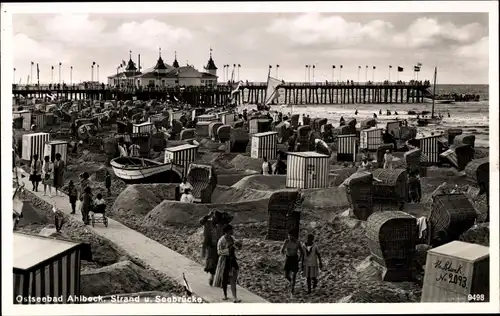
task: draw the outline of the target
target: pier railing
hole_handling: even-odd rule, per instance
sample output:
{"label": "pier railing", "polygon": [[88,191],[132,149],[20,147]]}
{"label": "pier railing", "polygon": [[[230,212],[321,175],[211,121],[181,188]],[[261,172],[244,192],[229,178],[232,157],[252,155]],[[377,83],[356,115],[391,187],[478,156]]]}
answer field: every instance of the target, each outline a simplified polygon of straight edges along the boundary
{"label": "pier railing", "polygon": [[[207,91],[219,89],[230,89],[229,83],[218,83],[217,86],[183,86],[179,85],[173,86],[142,87],[136,86],[114,86],[102,84],[100,85],[93,85],[75,84],[71,85],[61,84],[43,84],[39,85],[13,84],[13,91],[63,91],[67,90],[74,91],[101,90],[120,91],[124,92],[139,91],[159,92],[175,90],[181,90],[186,89],[193,90],[197,89]],[[283,88],[305,88],[336,87],[340,88],[347,87],[387,87],[391,86],[396,87],[430,87],[430,82],[426,81],[413,81],[405,82],[401,81],[393,82],[388,81],[382,82],[347,82],[284,82],[279,86]],[[239,89],[251,89],[253,88],[262,89],[267,86],[267,82],[246,82],[241,85]]]}

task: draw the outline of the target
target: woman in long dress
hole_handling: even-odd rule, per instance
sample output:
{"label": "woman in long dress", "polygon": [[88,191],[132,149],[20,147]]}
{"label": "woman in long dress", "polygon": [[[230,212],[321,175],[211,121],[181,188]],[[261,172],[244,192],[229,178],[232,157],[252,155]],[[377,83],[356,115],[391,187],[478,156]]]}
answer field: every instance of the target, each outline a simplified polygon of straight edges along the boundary
{"label": "woman in long dress", "polygon": [[209,285],[213,286],[214,276],[215,275],[219,257],[218,255],[217,246],[218,241],[223,235],[221,224],[221,219],[222,215],[219,211],[212,212],[200,219],[200,223],[204,228],[204,241],[202,247],[202,257],[205,258],[205,264],[204,271],[210,274]]}
{"label": "woman in long dress", "polygon": [[44,186],[44,193],[41,195],[45,196],[47,193],[47,186],[49,190],[48,194],[50,198],[51,196],[52,198],[51,192],[51,188],[52,180],[51,180],[53,169],[52,163],[50,162],[50,158],[49,156],[45,156],[42,168],[42,182]]}
{"label": "woman in long dress", "polygon": [[323,268],[322,263],[321,257],[317,246],[314,242],[314,235],[310,234],[307,237],[307,241],[303,247],[304,251],[303,264],[303,273],[306,278],[307,282],[308,294],[312,293],[311,292],[311,284],[313,289],[316,289],[319,275],[319,271]]}
{"label": "woman in long dress", "polygon": [[[79,176],[80,180],[79,186],[78,189],[78,199],[77,203],[76,208],[78,211],[82,212],[82,205],[84,192],[85,188],[89,186],[89,174],[86,172],[85,172]],[[83,217],[83,212],[82,215]]]}
{"label": "woman in long dress", "polygon": [[63,196],[63,194],[60,190],[60,189],[64,184],[64,180],[65,162],[61,160],[61,154],[56,152],[54,164],[53,162],[54,167],[53,186],[55,190],[55,195],[58,196]]}
{"label": "woman in long dress", "polygon": [[233,228],[230,224],[226,224],[223,229],[224,235],[219,240],[217,246],[219,257],[218,263],[215,275],[214,284],[215,285],[221,284],[222,286],[224,296],[222,300],[228,300],[227,293],[227,287],[229,283],[230,285],[235,304],[241,302],[241,300],[237,298],[237,292],[236,288],[239,269],[235,253],[237,249],[241,249],[241,243],[233,238]]}
{"label": "woman in long dress", "polygon": [[41,179],[42,164],[37,154],[34,154],[33,157],[30,170],[30,174],[29,179],[32,183],[33,187],[33,191],[36,192],[38,191],[38,186],[42,178]]}

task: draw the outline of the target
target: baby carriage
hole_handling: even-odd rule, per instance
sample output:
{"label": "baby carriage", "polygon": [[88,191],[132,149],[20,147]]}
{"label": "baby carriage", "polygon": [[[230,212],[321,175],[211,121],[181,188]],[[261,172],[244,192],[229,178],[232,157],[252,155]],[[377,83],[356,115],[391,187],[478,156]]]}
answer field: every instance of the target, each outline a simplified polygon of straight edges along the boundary
{"label": "baby carriage", "polygon": [[[100,204],[94,206],[90,214],[91,218],[91,222],[93,227],[95,226],[95,223],[103,223],[107,228],[108,224],[108,220],[105,213],[106,209],[106,205],[104,204]],[[97,216],[95,215],[98,214]]]}

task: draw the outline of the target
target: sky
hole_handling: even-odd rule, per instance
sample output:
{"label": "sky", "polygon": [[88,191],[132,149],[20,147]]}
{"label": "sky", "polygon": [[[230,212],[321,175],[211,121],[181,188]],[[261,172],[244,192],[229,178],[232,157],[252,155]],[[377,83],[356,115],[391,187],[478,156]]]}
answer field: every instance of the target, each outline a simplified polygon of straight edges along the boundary
{"label": "sky", "polygon": [[[129,61],[129,50],[136,64],[140,53],[142,68],[150,68],[155,65],[160,50],[165,63],[172,64],[175,52],[180,65],[190,64],[201,71],[206,64],[212,47],[220,81],[224,80],[223,65],[230,64],[230,72],[235,64],[240,64],[239,79],[257,82],[266,82],[269,66],[272,65],[271,75],[288,82],[333,80],[358,80],[358,66],[362,66],[359,76],[360,81],[370,80],[381,81],[390,79],[410,80],[414,78],[413,67],[419,61],[422,65],[419,79],[433,79],[434,66],[438,66],[438,84],[488,84],[489,33],[487,13],[275,13],[115,14],[14,14],[12,18],[13,28],[13,60],[16,82],[26,83],[31,71],[31,61],[35,63],[33,75],[36,82],[36,62],[40,65],[40,83],[51,83],[51,66],[55,66],[52,82],[59,82],[58,66],[61,62],[61,81],[70,83],[70,66],[73,66],[72,83],[91,80],[92,61],[99,65],[99,81],[107,82],[106,77],[117,73],[117,67],[123,60]],[[306,65],[315,65],[314,74],[306,75]],[[397,75],[397,66],[405,70]],[[280,64],[278,74],[275,67]],[[97,80],[97,69],[93,77]],[[332,75],[333,64],[336,68]]]}

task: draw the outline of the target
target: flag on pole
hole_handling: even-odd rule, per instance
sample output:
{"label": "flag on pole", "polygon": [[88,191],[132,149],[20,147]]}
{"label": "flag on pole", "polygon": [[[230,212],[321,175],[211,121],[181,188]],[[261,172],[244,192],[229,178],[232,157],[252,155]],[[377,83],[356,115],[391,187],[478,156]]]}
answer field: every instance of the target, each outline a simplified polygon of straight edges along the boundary
{"label": "flag on pole", "polygon": [[31,65],[34,65],[34,63],[35,62],[31,61]]}
{"label": "flag on pole", "polygon": [[92,65],[96,65],[96,64],[95,60]]}
{"label": "flag on pole", "polygon": [[314,68],[315,68],[315,65],[311,66]]}
{"label": "flag on pole", "polygon": [[343,67],[343,65],[340,65],[341,70]]}
{"label": "flag on pole", "polygon": [[51,69],[54,70],[54,66],[51,66]]}
{"label": "flag on pole", "polygon": [[404,68],[399,66],[398,67],[398,72],[403,72]]}
{"label": "flag on pole", "polygon": [[392,65],[389,65],[389,68],[392,68]]}
{"label": "flag on pole", "polygon": [[241,64],[238,64],[238,67],[241,67]]}
{"label": "flag on pole", "polygon": [[376,69],[376,66],[373,66],[373,69]]}
{"label": "flag on pole", "polygon": [[368,64],[367,66],[366,64],[366,68],[369,68]]}
{"label": "flag on pole", "polygon": [[279,64],[275,66],[278,68],[281,66]]}
{"label": "flag on pole", "polygon": [[416,72],[420,72],[420,66],[414,66],[414,71]]}
{"label": "flag on pole", "polygon": [[273,68],[271,67],[273,66],[269,65],[269,69]]}
{"label": "flag on pole", "polygon": [[361,66],[358,66],[358,69],[361,69]]}
{"label": "flag on pole", "polygon": [[61,64],[63,63],[59,62],[59,66],[63,65]]}
{"label": "flag on pole", "polygon": [[334,65],[331,67],[334,69],[337,67]]}

